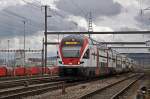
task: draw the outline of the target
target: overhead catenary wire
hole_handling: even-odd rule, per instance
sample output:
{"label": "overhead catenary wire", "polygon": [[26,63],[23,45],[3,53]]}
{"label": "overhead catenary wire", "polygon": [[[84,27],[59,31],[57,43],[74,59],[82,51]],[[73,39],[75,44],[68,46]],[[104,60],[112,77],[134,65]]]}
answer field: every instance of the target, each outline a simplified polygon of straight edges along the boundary
{"label": "overhead catenary wire", "polygon": [[[13,23],[11,24],[2,20],[1,20],[0,24],[3,28],[4,27],[20,30],[18,29],[23,28],[21,25],[21,23]],[[30,25],[30,27],[36,29],[40,29],[41,28],[37,27],[36,26],[31,24],[27,22],[28,25]],[[28,27],[29,29],[29,26],[27,26]],[[22,22],[21,20],[20,22]],[[12,25],[13,25],[13,26],[12,27]]]}
{"label": "overhead catenary wire", "polygon": [[[5,9],[1,11],[5,13],[5,14],[8,18],[13,16],[13,19],[14,17],[17,22],[18,20],[18,23],[17,24],[13,24],[15,25],[11,28],[11,24],[10,27],[8,24],[10,23],[4,23],[7,25],[3,27],[5,27],[10,29],[14,29],[19,31],[21,25],[18,25],[24,20],[26,20],[28,25],[27,26],[28,28],[30,24],[30,28],[33,28],[31,29],[32,31],[34,27],[35,30],[41,30],[39,29],[43,30],[44,26],[44,23],[42,21],[40,22],[36,20],[34,20],[23,15],[19,14],[18,15],[18,11],[17,13],[13,11],[7,10],[9,9]],[[41,10],[40,2],[36,0],[36,2],[39,2],[39,6],[38,3],[35,3],[35,4],[26,0],[21,0],[24,1],[25,1],[26,4],[32,6],[30,7],[29,8],[33,7],[32,8],[34,7],[35,9],[35,7],[39,9],[38,10]],[[63,14],[62,14],[59,12],[53,9],[52,8],[52,13],[54,13],[60,17],[62,18],[67,17]],[[39,13],[38,17],[42,19],[43,15],[42,17],[42,12],[40,16],[40,13]],[[58,18],[60,21],[60,18],[56,17],[54,18]],[[40,12],[42,11],[38,11]]]}
{"label": "overhead catenary wire", "polygon": [[[79,9],[80,14],[84,16],[84,17],[87,22],[88,25],[89,21],[89,16],[88,18],[89,12],[90,12],[92,11],[88,11],[84,8],[83,8],[78,4],[74,1],[72,0],[68,0],[78,11]],[[64,0],[64,1],[65,1],[66,0]]]}
{"label": "overhead catenary wire", "polygon": [[[51,9],[52,12],[61,17],[64,18],[66,16],[64,16],[56,11],[57,10]],[[34,0],[39,3],[41,5],[35,6],[37,7],[41,8],[39,9],[41,10],[42,5],[41,2],[38,1],[38,0]],[[24,0],[22,1],[24,1],[28,4],[32,6],[34,5],[34,6],[36,5],[31,3],[30,3]],[[44,23],[42,23],[43,25],[43,29],[44,27]],[[41,14],[42,17],[42,12]],[[50,11],[49,9],[48,11]],[[39,11],[41,12],[43,11],[41,11]]]}
{"label": "overhead catenary wire", "polygon": [[[4,31],[5,27],[7,29],[5,31],[7,32],[11,32],[12,34],[16,33],[15,34],[18,32],[19,33],[23,30],[20,28],[24,28],[20,26],[22,26],[22,19],[19,21],[17,21],[19,17],[20,18],[21,17],[17,15],[17,17],[15,14],[15,17],[13,13],[13,15],[9,13],[5,13],[1,11],[2,14],[0,14],[1,16],[3,17],[0,19],[2,19],[0,23],[1,27],[0,27],[2,32],[3,31]],[[31,31],[34,32],[36,31],[34,30],[41,29],[39,27],[35,27],[35,25],[31,24],[29,23],[31,22],[26,22],[29,24],[27,27],[27,31],[28,29],[28,28],[32,28]],[[14,23],[13,21],[15,21],[10,19],[10,16],[12,18],[13,16],[13,19],[16,18],[15,20],[16,20]],[[4,21],[6,20],[10,20],[9,22],[10,22],[11,21],[11,25],[10,23],[7,22],[9,21]],[[5,15],[3,16],[2,16],[3,14]],[[29,32],[28,30],[27,32]],[[5,16],[7,17],[4,17]],[[30,27],[29,26],[30,25]]]}
{"label": "overhead catenary wire", "polygon": [[40,1],[38,0],[34,0],[34,2],[39,3],[37,4],[42,5],[41,0]]}
{"label": "overhead catenary wire", "polygon": [[[41,11],[38,12],[41,12],[41,16],[42,16],[42,12],[41,9],[42,5],[41,2],[37,1],[39,0],[34,0],[34,3],[32,1],[32,3],[25,0],[21,0],[23,1],[27,4],[31,6],[32,8],[36,8]],[[44,22],[43,24],[42,22],[43,26],[42,28],[44,29]],[[35,3],[36,2],[37,4],[33,4]],[[39,4],[40,5],[36,5],[38,4]],[[41,17],[41,19],[42,19],[42,18]]]}
{"label": "overhead catenary wire", "polygon": [[80,13],[86,17],[88,13],[85,9],[81,8],[81,6],[80,6],[72,0],[67,0],[73,4],[71,5],[74,5],[79,11],[80,9]]}
{"label": "overhead catenary wire", "polygon": [[21,0],[27,4],[31,5],[33,7],[39,8],[40,10],[41,6],[42,5],[37,5],[32,3],[25,0]]}
{"label": "overhead catenary wire", "polygon": [[[12,30],[15,30],[20,31],[22,27],[23,28],[23,26],[21,26],[20,22],[18,25],[16,23],[14,24],[7,23],[1,20],[0,25],[1,27],[0,28],[3,30],[5,28]],[[33,32],[35,28],[36,30],[40,28],[34,27],[34,25],[31,25],[32,30]],[[29,28],[29,26],[26,27]],[[29,25],[30,25],[30,24],[29,23]],[[12,27],[12,25],[13,25],[13,26]]]}
{"label": "overhead catenary wire", "polygon": [[[37,29],[35,30],[40,29],[41,29],[42,26],[41,23],[37,23],[37,22],[31,20],[31,19],[26,18],[26,17],[15,13],[8,10],[5,10],[1,11],[1,13],[4,12],[6,13],[2,13],[6,15],[5,16],[7,16],[9,18],[11,17],[11,19],[13,15],[14,19],[16,16],[16,19],[14,20],[18,20],[19,17],[20,21],[17,21],[21,23],[18,23],[16,24],[16,21],[15,23],[16,25],[19,24],[21,24],[22,19],[23,20],[33,21],[32,22],[33,23],[29,22],[26,23],[31,23],[28,25],[33,26],[30,28],[33,28],[33,27]],[[8,25],[5,21],[5,24],[3,25],[7,24],[7,29],[8,28],[11,29],[15,28],[14,27],[14,24],[12,28],[11,23],[9,27],[9,22]],[[20,29],[19,27],[22,25],[19,25],[17,26],[16,27],[15,31],[16,30],[19,30]],[[6,26],[4,26],[2,27],[6,27]],[[27,26],[28,28],[30,27],[28,26]],[[32,31],[33,29],[30,30]],[[7,17],[3,17],[5,18]],[[2,21],[4,20],[0,20]],[[3,14],[1,14],[1,15],[2,15]],[[2,23],[3,22],[1,22],[1,23]],[[39,25],[38,26],[38,24],[39,24]],[[18,28],[19,28],[19,29],[17,29]],[[18,32],[19,32],[20,31],[18,31]],[[8,20],[9,20],[9,19],[8,19]]]}
{"label": "overhead catenary wire", "polygon": [[[0,16],[2,16],[1,19],[3,19],[3,20],[1,20],[1,22],[5,20],[10,20],[10,21],[14,21],[15,20],[15,23],[16,25],[15,25],[16,27],[20,27],[20,25],[19,24],[22,24],[22,21],[23,20],[22,17],[20,17],[20,15],[16,15],[16,14],[15,15],[11,13],[8,12],[2,11],[0,13],[1,13]],[[34,23],[33,21],[32,24],[35,24],[35,25],[31,25],[37,28],[36,26],[38,23]],[[28,19],[29,21],[28,23],[30,23],[31,24],[31,20],[30,19]],[[10,17],[12,18],[10,19]],[[13,18],[13,20],[11,20]],[[6,21],[5,22],[7,24]],[[8,23],[10,25],[10,23]],[[39,29],[39,26],[38,26]],[[27,18],[26,18],[27,19]],[[14,26],[14,25],[13,25]]]}
{"label": "overhead catenary wire", "polygon": [[[12,35],[16,36],[16,35],[19,36],[19,34],[21,34],[23,31],[21,28],[20,29],[18,28],[18,29],[14,29],[10,27],[6,27],[0,24],[0,33],[5,33],[4,35],[3,34],[0,34],[2,36],[3,35],[3,36],[5,35],[7,36],[9,34],[11,33]],[[31,30],[32,32],[35,32],[35,30]],[[28,28],[26,32],[29,32]],[[6,28],[6,29],[5,29]],[[21,35],[20,36],[21,36]]]}
{"label": "overhead catenary wire", "polygon": [[17,17],[22,19],[26,21],[28,20],[26,17],[19,15],[11,11],[4,9],[3,11],[7,13]]}
{"label": "overhead catenary wire", "polygon": [[[9,14],[17,17],[21,19],[21,20],[30,21],[33,23],[35,23],[36,26],[38,26],[38,23],[40,27],[41,25],[41,23],[36,22],[37,21],[34,21],[31,19],[25,17],[25,16],[17,14],[14,12],[7,10],[5,10],[3,11]],[[42,25],[43,24],[45,23],[42,23]]]}
{"label": "overhead catenary wire", "polygon": [[[54,9],[51,9],[47,11],[50,11],[56,15],[57,15],[62,18],[65,18],[66,16],[60,13]],[[25,0],[22,1],[26,1],[24,2],[32,6],[35,6],[35,4],[28,2]],[[41,2],[37,0],[34,0],[40,4],[35,7],[41,7],[39,5],[43,6],[42,5]],[[73,24],[75,23],[73,22],[72,22]],[[57,18],[56,16],[55,18]],[[60,20],[60,19],[59,18],[59,20]],[[43,26],[44,26],[44,25],[43,24]]]}

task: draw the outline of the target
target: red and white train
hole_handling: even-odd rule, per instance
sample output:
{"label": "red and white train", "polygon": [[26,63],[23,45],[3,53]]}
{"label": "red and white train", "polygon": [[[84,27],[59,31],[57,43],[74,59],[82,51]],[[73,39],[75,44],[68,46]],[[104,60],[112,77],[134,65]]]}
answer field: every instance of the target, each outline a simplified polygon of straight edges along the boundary
{"label": "red and white train", "polygon": [[85,36],[81,35],[71,35],[64,37],[61,41],[59,47],[59,58],[58,62],[60,67],[60,75],[63,76],[82,76],[91,77],[102,76],[112,74],[127,72],[131,70],[134,65],[135,64],[133,60],[112,50],[108,48],[101,47],[97,45],[93,44],[93,40]]}

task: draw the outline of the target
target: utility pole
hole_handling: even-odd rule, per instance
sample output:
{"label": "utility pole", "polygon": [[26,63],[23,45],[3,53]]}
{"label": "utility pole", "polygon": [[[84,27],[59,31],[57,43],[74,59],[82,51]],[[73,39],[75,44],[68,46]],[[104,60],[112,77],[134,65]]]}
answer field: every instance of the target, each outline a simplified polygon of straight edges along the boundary
{"label": "utility pole", "polygon": [[[45,7],[45,69],[47,65],[47,10],[48,6],[46,4]],[[45,70],[44,68],[44,72],[45,74]]]}
{"label": "utility pole", "polygon": [[[89,15],[89,19],[88,28],[88,32],[93,32],[92,19],[92,13],[90,11]],[[91,35],[89,33],[89,38],[91,38]]]}
{"label": "utility pole", "polygon": [[41,64],[42,62],[42,69],[43,67],[42,72],[43,75],[45,70],[44,69],[44,39],[43,37],[42,46],[42,60]]}
{"label": "utility pole", "polygon": [[26,59],[25,54],[26,44],[26,40],[25,27],[26,23],[27,22],[23,21],[24,27],[24,67],[25,65],[25,57]]}
{"label": "utility pole", "polygon": [[[47,14],[49,6],[45,5],[44,7],[45,11],[45,33],[44,31],[45,39],[45,44],[44,42],[45,46],[45,60],[44,65],[46,69],[47,63],[47,18],[52,16],[48,16],[48,14]],[[45,72],[45,71],[44,70],[44,72]]]}
{"label": "utility pole", "polygon": [[[44,7],[45,11],[45,30],[44,34],[45,40],[44,45],[45,43],[45,50],[44,48],[45,52],[45,55],[44,64],[45,69],[47,65],[47,26],[48,28],[47,23],[47,18],[52,16],[48,15],[48,12],[47,14],[49,6],[47,5],[44,6],[41,7]],[[44,72],[45,72],[45,71],[44,70]]]}
{"label": "utility pole", "polygon": [[7,62],[7,66],[9,66],[9,46],[10,40],[8,40],[8,53]]}

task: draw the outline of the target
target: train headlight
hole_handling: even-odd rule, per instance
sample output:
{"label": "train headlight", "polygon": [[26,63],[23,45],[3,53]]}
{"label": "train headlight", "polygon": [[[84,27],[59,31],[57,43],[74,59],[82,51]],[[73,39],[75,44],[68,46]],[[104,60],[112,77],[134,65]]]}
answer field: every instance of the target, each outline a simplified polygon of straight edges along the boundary
{"label": "train headlight", "polygon": [[77,63],[80,64],[80,62]]}
{"label": "train headlight", "polygon": [[69,63],[69,65],[72,65],[72,63]]}

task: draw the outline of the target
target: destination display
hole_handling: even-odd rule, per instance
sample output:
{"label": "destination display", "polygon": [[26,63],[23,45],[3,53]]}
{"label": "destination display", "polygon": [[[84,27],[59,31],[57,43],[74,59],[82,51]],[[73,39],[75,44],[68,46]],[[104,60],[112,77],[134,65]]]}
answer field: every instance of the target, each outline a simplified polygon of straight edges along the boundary
{"label": "destination display", "polygon": [[64,43],[67,45],[79,45],[81,43],[79,42],[74,42],[76,41],[72,42],[67,41],[67,42]]}

